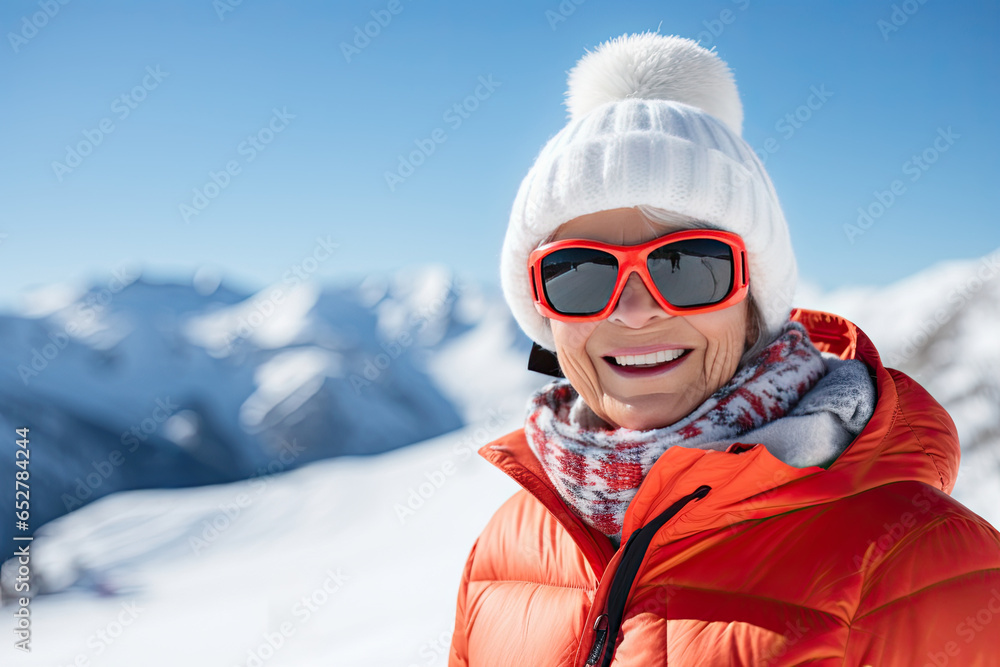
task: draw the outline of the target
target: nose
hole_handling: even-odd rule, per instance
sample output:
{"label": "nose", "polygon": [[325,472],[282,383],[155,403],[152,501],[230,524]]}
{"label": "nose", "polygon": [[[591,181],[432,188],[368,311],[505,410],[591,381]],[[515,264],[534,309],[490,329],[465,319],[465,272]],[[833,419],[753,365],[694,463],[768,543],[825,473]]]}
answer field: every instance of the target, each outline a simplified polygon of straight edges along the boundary
{"label": "nose", "polygon": [[667,318],[671,317],[660,306],[636,272],[632,272],[629,277],[614,309],[608,319],[616,323],[632,328],[640,328],[656,320]]}

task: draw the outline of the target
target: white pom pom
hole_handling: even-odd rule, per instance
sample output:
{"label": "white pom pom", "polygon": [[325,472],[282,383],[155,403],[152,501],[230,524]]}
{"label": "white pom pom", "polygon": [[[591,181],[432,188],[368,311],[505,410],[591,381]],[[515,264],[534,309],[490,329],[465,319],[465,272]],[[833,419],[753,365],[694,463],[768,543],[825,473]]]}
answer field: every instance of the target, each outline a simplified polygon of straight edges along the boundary
{"label": "white pom pom", "polygon": [[670,100],[697,107],[721,120],[737,135],[741,135],[743,112],[733,75],[726,63],[713,52],[702,47],[693,40],[649,32],[622,36],[601,44],[595,51],[587,53],[569,73],[566,104],[572,119],[579,118],[595,108],[609,102],[629,98]]}

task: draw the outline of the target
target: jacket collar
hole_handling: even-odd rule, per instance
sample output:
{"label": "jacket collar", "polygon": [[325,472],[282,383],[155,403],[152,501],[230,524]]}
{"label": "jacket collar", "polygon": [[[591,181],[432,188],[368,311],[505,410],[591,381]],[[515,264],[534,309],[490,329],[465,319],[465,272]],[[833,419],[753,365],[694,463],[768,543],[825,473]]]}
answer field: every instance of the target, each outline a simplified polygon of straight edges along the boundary
{"label": "jacket collar", "polygon": [[[848,359],[857,358],[867,363],[876,385],[878,400],[874,413],[865,428],[829,468],[796,468],[779,461],[759,443],[736,444],[725,452],[679,447],[669,448],[650,469],[625,513],[621,542],[684,495],[705,484],[713,488],[706,498],[692,505],[664,528],[660,540],[672,541],[699,532],[827,502],[896,481],[917,480],[951,492],[958,463],[958,441],[953,422],[941,406],[903,373],[885,368],[872,342],[856,325],[837,315],[797,308],[790,318],[803,324],[817,349]],[[529,491],[571,535],[599,576],[615,552],[611,539],[587,526],[565,505],[528,445],[523,427],[484,446],[478,452]]]}

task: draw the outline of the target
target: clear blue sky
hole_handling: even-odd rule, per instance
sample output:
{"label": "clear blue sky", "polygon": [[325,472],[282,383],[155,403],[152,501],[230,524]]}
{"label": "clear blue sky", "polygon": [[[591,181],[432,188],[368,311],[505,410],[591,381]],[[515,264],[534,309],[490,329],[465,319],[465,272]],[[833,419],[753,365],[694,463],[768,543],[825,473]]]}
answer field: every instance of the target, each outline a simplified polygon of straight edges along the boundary
{"label": "clear blue sky", "polygon": [[[1000,87],[1000,11],[996,2],[727,0],[676,2],[563,1],[537,2],[290,2],[186,0],[159,2],[7,1],[0,6],[0,94],[4,111],[0,137],[0,306],[28,287],[67,280],[103,280],[121,262],[141,263],[150,276],[186,279],[202,264],[217,268],[235,288],[255,289],[276,281],[314,252],[317,237],[329,238],[338,248],[313,274],[325,282],[423,262],[440,262],[497,283],[499,250],[517,186],[544,142],[564,125],[565,74],[587,49],[612,36],[651,29],[698,39],[717,50],[734,70],[745,108],[744,138],[756,149],[777,148],[765,161],[790,224],[803,278],[827,288],[853,284],[885,284],[943,259],[980,256],[1000,245],[997,112]],[[391,192],[384,175],[435,133],[443,142]],[[843,229],[899,180],[895,200],[852,245]],[[239,170],[205,207],[186,222],[180,210],[231,161]],[[498,85],[464,118],[448,110],[476,92],[481,77]],[[347,59],[343,49],[374,16],[389,22]],[[809,111],[810,91],[824,88],[833,95]],[[926,150],[935,161],[925,171],[908,160]],[[77,163],[66,148],[81,145],[90,152]],[[952,139],[934,141],[951,127]]]}

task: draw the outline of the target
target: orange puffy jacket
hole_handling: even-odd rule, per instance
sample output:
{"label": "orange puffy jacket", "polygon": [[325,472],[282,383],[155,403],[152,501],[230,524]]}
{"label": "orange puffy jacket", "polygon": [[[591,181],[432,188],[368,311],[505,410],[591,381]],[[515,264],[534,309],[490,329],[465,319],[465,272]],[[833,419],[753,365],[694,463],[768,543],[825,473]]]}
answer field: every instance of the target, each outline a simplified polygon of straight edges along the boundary
{"label": "orange puffy jacket", "polygon": [[497,511],[472,548],[461,581],[449,663],[451,667],[657,666],[776,665],[922,667],[1000,665],[1000,535],[983,519],[949,497],[958,467],[960,449],[954,424],[943,408],[907,375],[884,367],[871,341],[852,322],[826,313],[797,309],[791,317],[803,323],[818,349],[867,362],[879,393],[876,411],[863,431],[828,469],[790,467],[759,445],[735,445],[727,452],[671,447],[656,461],[625,512],[621,549],[582,522],[559,497],[519,430],[484,446],[479,453],[524,487]]}

